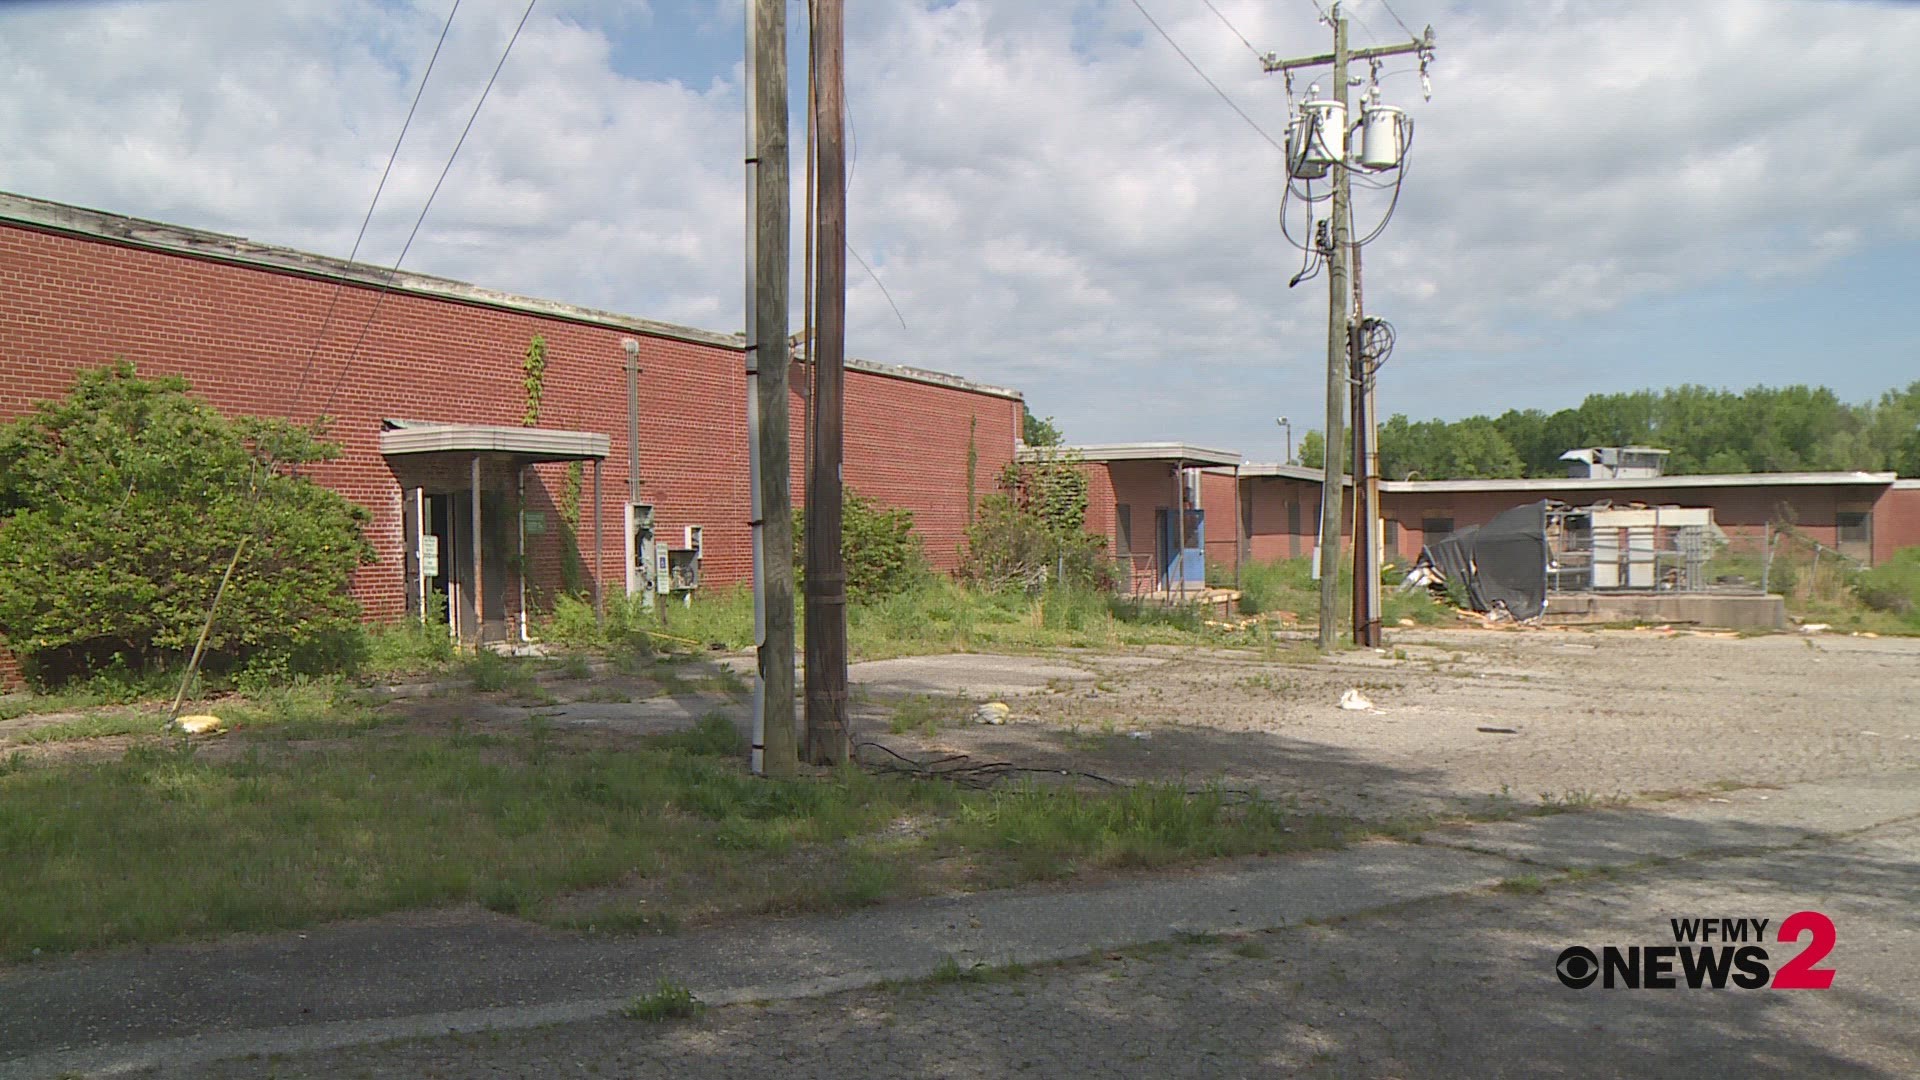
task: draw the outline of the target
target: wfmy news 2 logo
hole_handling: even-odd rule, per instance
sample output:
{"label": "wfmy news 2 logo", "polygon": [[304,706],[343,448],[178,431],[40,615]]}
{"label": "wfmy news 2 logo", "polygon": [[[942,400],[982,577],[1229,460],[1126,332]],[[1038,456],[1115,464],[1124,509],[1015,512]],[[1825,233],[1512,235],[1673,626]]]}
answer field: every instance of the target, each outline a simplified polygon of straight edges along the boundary
{"label": "wfmy news 2 logo", "polygon": [[1577,945],[1562,950],[1554,968],[1561,983],[1574,990],[1588,989],[1597,982],[1605,989],[1726,989],[1830,989],[1836,973],[1833,969],[1816,966],[1830,954],[1836,941],[1835,925],[1829,917],[1816,911],[1797,911],[1780,921],[1772,941],[1789,946],[1799,944],[1804,936],[1812,936],[1798,951],[1775,968],[1765,944],[1771,920],[1762,918],[1670,918],[1675,944],[1588,947]]}

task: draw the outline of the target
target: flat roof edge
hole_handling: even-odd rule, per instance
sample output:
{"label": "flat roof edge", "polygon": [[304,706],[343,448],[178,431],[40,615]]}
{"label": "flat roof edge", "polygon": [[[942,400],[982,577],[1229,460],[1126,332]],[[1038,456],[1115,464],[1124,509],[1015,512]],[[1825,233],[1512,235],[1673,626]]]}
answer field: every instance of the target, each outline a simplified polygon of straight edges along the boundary
{"label": "flat roof edge", "polygon": [[[237,236],[127,216],[0,191],[0,221],[160,252],[299,275],[606,327],[640,335],[744,351],[745,337],[497,290],[451,279],[401,270],[390,275],[387,268],[256,242]],[[928,369],[849,358],[845,365],[851,370],[1023,401],[1022,392]]]}
{"label": "flat roof edge", "polygon": [[448,423],[417,423],[382,431],[378,437],[382,455],[404,455],[422,453],[502,453],[545,458],[604,459],[610,455],[610,439],[606,434],[548,429]]}
{"label": "flat roof edge", "polygon": [[1650,489],[1680,489],[1721,487],[1834,486],[1852,485],[1869,486],[1892,485],[1898,480],[1895,473],[1857,472],[1817,472],[1682,475],[1634,478],[1524,478],[1381,481],[1382,490],[1410,493],[1429,492],[1523,491]]}
{"label": "flat roof edge", "polygon": [[1083,461],[1178,460],[1198,466],[1239,466],[1242,459],[1237,452],[1204,447],[1178,442],[1141,442],[1135,443],[1085,444],[1054,447],[1032,447],[1021,444],[1018,454],[1021,460],[1035,460],[1050,452],[1071,454]]}

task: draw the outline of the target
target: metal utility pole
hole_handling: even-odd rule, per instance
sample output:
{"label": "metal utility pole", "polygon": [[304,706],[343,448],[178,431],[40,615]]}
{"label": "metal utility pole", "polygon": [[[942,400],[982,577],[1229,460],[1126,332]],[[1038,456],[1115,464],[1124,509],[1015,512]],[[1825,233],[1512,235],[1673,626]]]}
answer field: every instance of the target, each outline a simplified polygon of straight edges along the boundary
{"label": "metal utility pole", "polygon": [[[628,407],[629,465],[629,510],[625,518],[629,534],[625,539],[629,560],[641,558],[643,553],[635,533],[639,524],[637,517],[643,499],[640,468],[639,427],[639,342],[633,338],[624,338],[621,343],[626,356]],[[643,566],[637,575],[629,568],[630,578],[638,583],[643,608],[650,611],[654,605],[654,591],[646,586],[646,574],[650,568]]]}
{"label": "metal utility pole", "polygon": [[746,22],[746,177],[745,356],[757,672],[754,691],[753,772],[776,776],[793,774],[797,765],[794,698],[794,624],[788,397],[788,270],[790,241],[786,24],[784,0],[753,0]]}
{"label": "metal utility pole", "polygon": [[[1401,45],[1350,49],[1342,4],[1335,2],[1327,18],[1333,31],[1334,45],[1332,53],[1286,60],[1269,58],[1262,63],[1267,72],[1284,72],[1330,65],[1333,69],[1334,95],[1342,128],[1335,133],[1316,135],[1338,152],[1338,159],[1330,164],[1333,186],[1327,241],[1320,247],[1329,264],[1329,317],[1328,321],[1325,448],[1321,516],[1319,648],[1332,649],[1337,633],[1337,583],[1345,444],[1342,421],[1349,406],[1350,370],[1364,370],[1364,366],[1349,364],[1356,351],[1349,317],[1353,302],[1350,283],[1351,175],[1353,156],[1347,151],[1350,61],[1413,53],[1426,57],[1432,51],[1433,37],[1430,26],[1423,37]],[[1356,529],[1355,543],[1368,552],[1369,564],[1376,549],[1374,510],[1369,506],[1363,527]],[[1356,510],[1363,493],[1358,477],[1355,484]],[[1356,458],[1365,453],[1364,444],[1356,443]],[[1356,595],[1367,585],[1356,577]],[[1355,623],[1356,636],[1363,632],[1362,623]],[[1373,607],[1376,630],[1378,602]]]}
{"label": "metal utility pole", "polygon": [[842,482],[845,327],[846,208],[844,118],[844,29],[842,0],[813,0],[810,38],[815,105],[811,123],[815,134],[817,190],[813,210],[818,235],[814,250],[815,299],[811,413],[814,419],[806,521],[805,751],[808,762],[825,765],[843,764],[850,754],[847,706],[846,578],[842,549]]}

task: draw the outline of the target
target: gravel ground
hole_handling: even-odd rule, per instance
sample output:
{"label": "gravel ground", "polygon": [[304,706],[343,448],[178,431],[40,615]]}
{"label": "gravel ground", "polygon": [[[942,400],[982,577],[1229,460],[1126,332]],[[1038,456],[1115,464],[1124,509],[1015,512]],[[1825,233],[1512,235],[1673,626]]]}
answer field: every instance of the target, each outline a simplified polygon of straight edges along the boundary
{"label": "gravel ground", "polygon": [[[1476,893],[1343,920],[1102,955],[1008,978],[860,991],[825,998],[719,1009],[685,1021],[602,1020],[520,1034],[416,1040],[343,1051],[197,1067],[193,1075],[212,1077],[757,1077],[1244,1076],[1302,1075],[1319,1077],[1920,1076],[1920,1046],[1910,1022],[1920,1011],[1920,921],[1911,902],[1920,889],[1920,827],[1909,821],[1842,841],[1752,857],[1705,859],[1576,882],[1547,877],[1544,894]],[[1668,917],[1705,915],[1780,918],[1807,906],[1833,918],[1840,940],[1826,964],[1838,972],[1833,991],[1567,990],[1553,976],[1554,957],[1565,946],[1672,942]],[[1795,949],[1771,946],[1775,969]]]}
{"label": "gravel ground", "polygon": [[[1091,677],[1009,701],[1014,713],[1006,727],[954,727],[933,734],[879,735],[889,745],[919,753],[965,753],[1035,766],[1084,769],[1118,779],[1211,777],[1363,816],[1482,808],[1502,795],[1526,803],[1571,803],[1907,771],[1920,765],[1920,639],[1775,636],[1750,638],[1642,631],[1460,631],[1400,631],[1389,650],[1343,653],[1326,662],[1278,662],[1249,653],[1197,652],[1163,656],[1144,667],[1139,656],[1076,656]],[[1343,711],[1336,703],[1345,689],[1359,689],[1376,711]]]}

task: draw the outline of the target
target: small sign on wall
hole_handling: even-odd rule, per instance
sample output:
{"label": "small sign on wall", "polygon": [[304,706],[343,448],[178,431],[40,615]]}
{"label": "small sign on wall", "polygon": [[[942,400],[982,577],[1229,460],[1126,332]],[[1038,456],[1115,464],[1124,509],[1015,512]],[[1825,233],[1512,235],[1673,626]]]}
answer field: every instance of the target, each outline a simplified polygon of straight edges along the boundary
{"label": "small sign on wall", "polygon": [[524,512],[524,533],[529,536],[544,535],[547,531],[547,512],[530,510]]}
{"label": "small sign on wall", "polygon": [[423,578],[432,578],[440,576],[440,537],[431,533],[421,536],[420,556],[421,574]]}

